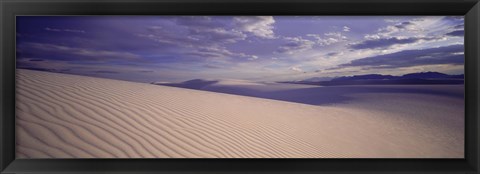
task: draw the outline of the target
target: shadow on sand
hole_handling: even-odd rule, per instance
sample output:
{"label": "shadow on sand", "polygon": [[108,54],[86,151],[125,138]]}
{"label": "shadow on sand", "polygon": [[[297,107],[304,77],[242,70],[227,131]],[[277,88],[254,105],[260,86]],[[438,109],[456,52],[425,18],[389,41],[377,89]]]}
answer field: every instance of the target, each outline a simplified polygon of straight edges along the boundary
{"label": "shadow on sand", "polygon": [[367,86],[369,85],[349,86],[324,86],[326,87],[313,86],[310,88],[296,88],[294,87],[290,89],[264,90],[266,89],[259,90],[254,87],[242,86],[210,86],[213,82],[208,82],[200,87],[192,85],[165,85],[168,86],[172,86],[207,91],[231,94],[254,97],[284,101],[315,105],[328,105],[346,103],[354,98],[348,96],[356,94],[368,93],[399,94],[397,93],[412,94],[434,95],[464,99],[463,85],[375,85]]}

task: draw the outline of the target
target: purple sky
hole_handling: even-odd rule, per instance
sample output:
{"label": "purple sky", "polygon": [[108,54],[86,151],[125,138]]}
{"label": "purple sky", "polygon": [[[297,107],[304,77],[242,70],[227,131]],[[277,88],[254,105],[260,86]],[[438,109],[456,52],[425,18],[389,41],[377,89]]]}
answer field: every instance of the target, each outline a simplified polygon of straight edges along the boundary
{"label": "purple sky", "polygon": [[463,74],[464,66],[463,44],[464,40],[464,17],[426,16],[268,16],[257,17],[253,16],[103,16],[18,16],[17,21],[17,67],[142,82],[162,81],[176,82],[199,78],[206,79],[241,79],[261,81],[297,80],[315,77],[329,77],[372,73],[397,75],[415,72],[434,71],[450,74]]}

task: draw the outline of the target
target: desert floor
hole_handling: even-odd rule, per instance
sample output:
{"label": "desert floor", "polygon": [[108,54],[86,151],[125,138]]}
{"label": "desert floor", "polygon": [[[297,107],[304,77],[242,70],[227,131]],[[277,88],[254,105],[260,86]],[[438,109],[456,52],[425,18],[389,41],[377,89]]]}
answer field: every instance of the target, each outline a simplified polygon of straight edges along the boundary
{"label": "desert floor", "polygon": [[289,84],[259,83],[232,80],[218,81],[197,87],[200,90],[64,74],[18,69],[16,77],[16,158],[464,158],[464,85],[427,85],[335,86],[325,87]]}

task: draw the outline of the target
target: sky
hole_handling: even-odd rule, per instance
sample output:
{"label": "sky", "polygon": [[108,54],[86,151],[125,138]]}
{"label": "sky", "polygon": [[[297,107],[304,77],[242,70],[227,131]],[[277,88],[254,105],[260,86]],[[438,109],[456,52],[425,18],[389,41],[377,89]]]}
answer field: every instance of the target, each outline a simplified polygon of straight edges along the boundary
{"label": "sky", "polygon": [[277,81],[300,80],[315,77],[331,77],[367,74],[401,75],[409,73],[431,71],[453,74],[464,74],[464,16],[17,16],[16,36],[17,68],[31,69],[141,82],[179,82],[194,79],[238,79],[258,81]]}

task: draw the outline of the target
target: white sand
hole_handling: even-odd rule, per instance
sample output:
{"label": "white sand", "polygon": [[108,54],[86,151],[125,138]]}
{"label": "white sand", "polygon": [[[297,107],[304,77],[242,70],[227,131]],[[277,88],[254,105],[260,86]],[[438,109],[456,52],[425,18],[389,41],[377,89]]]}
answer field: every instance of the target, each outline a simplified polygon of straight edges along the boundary
{"label": "white sand", "polygon": [[427,95],[419,93],[358,93],[346,94],[352,101],[328,106],[322,106],[188,89],[97,78],[27,70],[17,70],[17,91],[16,153],[18,158],[214,158],[462,158],[464,152],[463,145],[463,98],[439,95]]}

